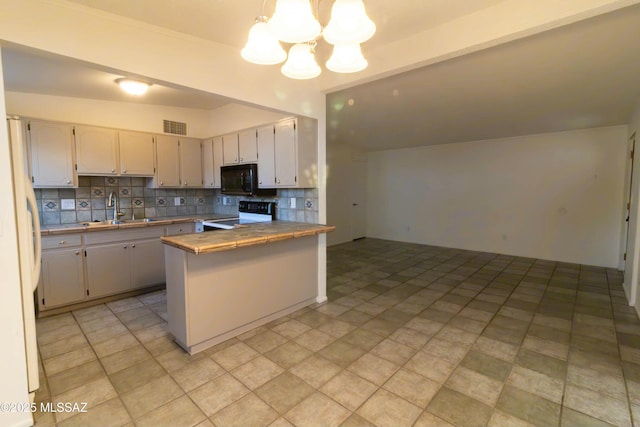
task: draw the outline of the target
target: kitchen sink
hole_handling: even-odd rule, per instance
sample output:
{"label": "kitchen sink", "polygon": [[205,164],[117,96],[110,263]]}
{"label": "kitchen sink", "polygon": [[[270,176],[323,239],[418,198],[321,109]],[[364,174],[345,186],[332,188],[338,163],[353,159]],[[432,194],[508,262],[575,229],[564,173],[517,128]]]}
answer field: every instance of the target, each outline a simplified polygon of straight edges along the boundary
{"label": "kitchen sink", "polygon": [[140,219],[124,220],[118,222],[123,223],[137,223],[148,222],[152,222],[155,220],[151,218],[142,218],[144,219]]}
{"label": "kitchen sink", "polygon": [[81,226],[92,227],[97,227],[109,225],[114,225],[123,224],[123,221],[117,220],[106,220],[102,221],[96,221],[86,222],[80,223]]}

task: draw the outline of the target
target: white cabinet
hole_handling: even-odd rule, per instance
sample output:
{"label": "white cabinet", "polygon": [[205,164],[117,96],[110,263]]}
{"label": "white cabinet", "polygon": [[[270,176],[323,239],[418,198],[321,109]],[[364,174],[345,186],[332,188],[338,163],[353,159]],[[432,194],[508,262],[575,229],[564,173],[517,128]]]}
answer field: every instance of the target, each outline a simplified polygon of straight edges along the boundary
{"label": "white cabinet", "polygon": [[116,175],[118,171],[118,144],[117,133],[114,129],[76,125],[73,131],[75,139],[75,147],[77,166],[77,173],[81,175]]}
{"label": "white cabinet", "polygon": [[150,185],[156,188],[185,187],[189,187],[198,188],[203,186],[202,167],[202,146],[199,140],[192,138],[178,138],[173,136],[161,135],[157,137],[156,149],[157,157],[156,164],[157,164],[155,176]]}
{"label": "white cabinet", "polygon": [[257,129],[258,168],[258,185],[261,187],[271,187],[275,186],[275,164],[274,141],[274,125],[269,125]]}
{"label": "white cabinet", "polygon": [[154,285],[165,282],[164,259],[164,245],[158,237],[153,239],[135,241],[130,244],[131,274],[131,288],[136,289]]}
{"label": "white cabinet", "polygon": [[39,307],[41,311],[83,301],[85,297],[83,254],[81,235],[61,235],[59,236],[43,236],[42,243],[43,248],[40,281],[37,289]]}
{"label": "white cabinet", "polygon": [[29,137],[31,156],[32,181],[35,188],[43,188],[52,187],[56,188],[69,187],[77,187],[77,175],[75,169],[75,162],[73,142],[72,126],[68,124],[37,121],[30,121],[27,126]]}
{"label": "white cabinet", "polygon": [[185,234],[190,234],[195,232],[195,223],[179,223],[177,224],[172,224],[165,227],[165,235],[168,236],[178,235]]}
{"label": "white cabinet", "polygon": [[229,165],[245,163],[255,163],[258,161],[258,157],[256,137],[256,129],[250,129],[239,132],[223,136],[223,165]]}
{"label": "white cabinet", "polygon": [[256,133],[256,129],[249,129],[238,133],[238,147],[239,163],[256,163],[258,159],[257,148]]}
{"label": "white cabinet", "polygon": [[275,125],[274,144],[275,186],[290,187],[297,187],[297,181],[296,124],[295,120],[289,120],[280,122]]}
{"label": "white cabinet", "polygon": [[258,129],[259,171],[260,188],[310,188],[317,187],[317,120],[301,117],[297,117],[283,120],[277,123],[273,127],[269,126]]}
{"label": "white cabinet", "polygon": [[203,179],[205,188],[220,188],[221,184],[220,171],[220,167],[222,166],[223,154],[223,144],[222,137],[205,139],[202,143],[203,147],[203,156],[202,160],[203,166]]}
{"label": "white cabinet", "polygon": [[130,275],[129,254],[130,252],[128,243],[116,243],[114,244],[99,245],[86,248],[87,278],[88,297],[93,298],[124,292],[130,290]]}
{"label": "white cabinet", "polygon": [[139,132],[119,131],[120,174],[123,176],[154,176],[155,172],[155,152],[154,147],[155,143],[153,135]]}
{"label": "white cabinet", "polygon": [[95,298],[124,292],[163,283],[165,279],[163,245],[159,239],[164,233],[164,227],[155,226],[132,230],[93,232],[86,235],[86,243],[87,289],[89,298]]}
{"label": "white cabinet", "polygon": [[180,163],[179,156],[180,150],[178,138],[164,135],[156,136],[156,144],[157,156],[156,165],[157,165],[155,177],[153,181],[156,188],[169,187],[180,187]]}
{"label": "white cabinet", "polygon": [[202,163],[202,145],[199,139],[188,138],[180,138],[180,183],[181,187],[198,188],[203,186]]}

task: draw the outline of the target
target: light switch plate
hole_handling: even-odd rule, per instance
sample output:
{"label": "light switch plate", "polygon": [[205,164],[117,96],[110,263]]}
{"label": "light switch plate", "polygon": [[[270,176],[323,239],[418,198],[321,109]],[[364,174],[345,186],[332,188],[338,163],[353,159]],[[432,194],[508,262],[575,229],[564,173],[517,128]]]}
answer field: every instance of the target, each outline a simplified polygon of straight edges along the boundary
{"label": "light switch plate", "polygon": [[75,210],[75,199],[61,199],[61,210]]}
{"label": "light switch plate", "polygon": [[174,201],[175,206],[180,206],[181,204],[181,199],[180,197],[176,197],[175,196]]}
{"label": "light switch plate", "polygon": [[289,200],[289,208],[294,209],[296,208],[296,199],[295,197],[291,197]]}

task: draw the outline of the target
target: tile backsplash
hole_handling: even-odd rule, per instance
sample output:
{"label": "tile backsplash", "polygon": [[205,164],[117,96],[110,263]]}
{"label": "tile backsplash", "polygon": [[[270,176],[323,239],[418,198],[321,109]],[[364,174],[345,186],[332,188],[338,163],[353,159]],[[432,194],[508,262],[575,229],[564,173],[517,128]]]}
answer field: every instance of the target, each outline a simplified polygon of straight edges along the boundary
{"label": "tile backsplash", "polygon": [[[74,189],[35,189],[41,221],[43,225],[54,225],[113,219],[113,208],[107,207],[107,200],[112,191],[117,195],[118,211],[124,213],[123,219],[164,217],[192,215],[205,217],[211,214],[219,214],[238,215],[238,201],[247,198],[240,196],[228,196],[221,194],[219,189],[160,189],[146,188],[146,178],[102,177],[85,177],[79,177],[79,187]],[[283,189],[278,191],[276,197],[251,199],[256,200],[275,201],[278,205],[276,219],[312,223],[318,223],[318,189]],[[295,199],[295,208],[291,208],[291,199]]]}

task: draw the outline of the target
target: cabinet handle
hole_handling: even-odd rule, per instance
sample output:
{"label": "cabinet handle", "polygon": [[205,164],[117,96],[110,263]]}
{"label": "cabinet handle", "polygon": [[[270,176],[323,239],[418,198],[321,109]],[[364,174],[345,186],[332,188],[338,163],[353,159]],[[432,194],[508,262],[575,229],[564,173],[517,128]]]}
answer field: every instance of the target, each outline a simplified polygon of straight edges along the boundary
{"label": "cabinet handle", "polygon": [[259,184],[262,185],[262,181],[259,181]]}
{"label": "cabinet handle", "polygon": [[61,245],[67,244],[66,243],[66,241],[64,240],[62,240],[58,243]]}
{"label": "cabinet handle", "polygon": [[276,183],[279,184],[280,184],[280,180],[276,180]]}
{"label": "cabinet handle", "polygon": [[111,172],[114,173],[115,173],[115,169],[112,169]]}
{"label": "cabinet handle", "polygon": [[135,248],[135,244],[132,244],[131,247],[134,248]]}
{"label": "cabinet handle", "polygon": [[123,169],[122,173],[126,173],[128,171],[125,169]]}
{"label": "cabinet handle", "polygon": [[67,184],[71,184],[71,180],[67,180],[66,182]]}
{"label": "cabinet handle", "polygon": [[162,181],[160,183],[161,186],[164,185]]}
{"label": "cabinet handle", "polygon": [[127,245],[124,245],[123,248],[126,249],[127,249]]}
{"label": "cabinet handle", "polygon": [[188,184],[187,180],[186,182],[185,180],[184,186],[187,186]]}
{"label": "cabinet handle", "polygon": [[243,158],[240,158],[241,163],[243,160]]}
{"label": "cabinet handle", "polygon": [[79,255],[79,251],[75,251],[75,254],[78,255]]}

